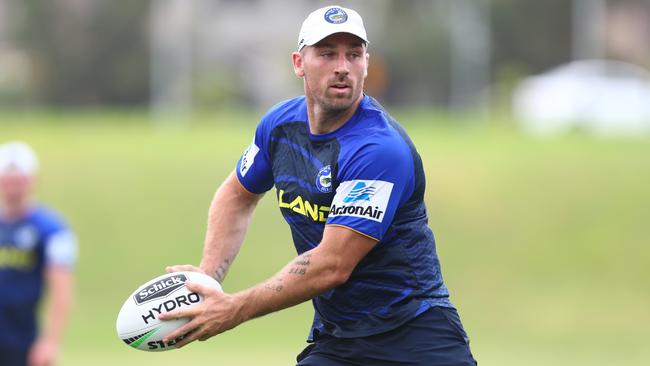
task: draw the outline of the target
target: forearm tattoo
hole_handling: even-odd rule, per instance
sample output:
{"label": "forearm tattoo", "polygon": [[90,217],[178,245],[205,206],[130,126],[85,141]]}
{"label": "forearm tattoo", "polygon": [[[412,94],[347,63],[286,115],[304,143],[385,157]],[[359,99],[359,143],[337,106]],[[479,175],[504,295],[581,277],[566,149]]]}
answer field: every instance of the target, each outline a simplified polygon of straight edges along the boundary
{"label": "forearm tattoo", "polygon": [[219,282],[221,283],[224,279],[227,273],[231,263],[230,259],[226,258],[223,262],[223,263],[219,265],[215,272],[215,279]]}
{"label": "forearm tattoo", "polygon": [[[292,274],[302,276],[306,274],[307,270],[311,263],[310,261],[311,253],[305,253],[294,260],[291,264],[292,265],[289,270],[289,274]],[[276,292],[280,292],[284,289],[283,282],[284,277],[281,274],[276,277],[271,279],[265,283],[264,288]]]}
{"label": "forearm tattoo", "polygon": [[307,270],[311,263],[310,262],[311,253],[306,253],[296,258],[293,262],[293,266],[289,271],[290,274],[301,275],[301,276],[306,274]]}
{"label": "forearm tattoo", "polygon": [[276,292],[281,292],[283,288],[282,281],[283,283],[283,278],[281,277],[277,277],[279,278],[275,278],[268,281],[267,282],[264,287],[269,290]]}

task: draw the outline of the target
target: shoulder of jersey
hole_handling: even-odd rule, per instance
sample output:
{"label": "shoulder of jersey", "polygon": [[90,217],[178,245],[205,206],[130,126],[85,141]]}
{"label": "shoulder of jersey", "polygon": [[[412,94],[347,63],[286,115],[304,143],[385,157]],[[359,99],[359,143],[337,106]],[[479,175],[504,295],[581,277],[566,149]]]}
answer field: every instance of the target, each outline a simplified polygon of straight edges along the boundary
{"label": "shoulder of jersey", "polygon": [[385,157],[387,162],[394,161],[399,156],[406,158],[410,156],[409,145],[393,123],[392,119],[386,112],[374,99],[370,98],[363,106],[364,117],[365,121],[356,125],[355,129],[347,135],[350,143],[346,145],[353,157],[361,150],[371,149],[375,156]]}
{"label": "shoulder of jersey", "polygon": [[354,128],[355,134],[355,138],[368,142],[387,143],[397,142],[402,140],[398,131],[391,124],[392,119],[386,112],[374,99],[368,97],[361,106],[364,120],[362,123],[358,123]]}
{"label": "shoulder of jersey", "polygon": [[37,205],[34,209],[33,213],[31,215],[30,220],[40,226],[46,229],[59,229],[67,226],[65,221],[59,213],[52,209],[46,206],[42,205]]}
{"label": "shoulder of jersey", "polygon": [[304,119],[306,98],[304,96],[301,96],[280,102],[269,109],[262,119],[262,123],[268,124],[273,126],[285,122],[293,122],[306,120]]}

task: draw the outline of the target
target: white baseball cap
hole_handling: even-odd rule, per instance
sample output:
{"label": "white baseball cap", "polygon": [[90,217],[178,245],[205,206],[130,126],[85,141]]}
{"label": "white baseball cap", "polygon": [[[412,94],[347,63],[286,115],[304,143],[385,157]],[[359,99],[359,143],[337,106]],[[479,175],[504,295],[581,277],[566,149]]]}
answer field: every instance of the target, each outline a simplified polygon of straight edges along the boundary
{"label": "white baseball cap", "polygon": [[36,155],[30,146],[23,142],[17,141],[13,141],[0,145],[0,174],[3,174],[13,170],[26,175],[34,175],[38,169],[38,160]]}
{"label": "white baseball cap", "polygon": [[349,33],[361,38],[364,42],[368,43],[367,35],[361,16],[354,10],[335,5],[321,8],[310,13],[303,23],[299,33],[298,42],[298,52],[304,47],[313,45],[328,36],[335,33]]}

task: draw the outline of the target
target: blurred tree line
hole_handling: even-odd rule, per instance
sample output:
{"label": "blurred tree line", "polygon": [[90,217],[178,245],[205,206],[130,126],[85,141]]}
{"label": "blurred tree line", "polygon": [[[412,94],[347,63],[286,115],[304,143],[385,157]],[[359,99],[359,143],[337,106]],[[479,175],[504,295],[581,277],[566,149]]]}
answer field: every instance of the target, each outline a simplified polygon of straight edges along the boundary
{"label": "blurred tree line", "polygon": [[96,1],[56,1],[22,0],[23,8],[17,7],[17,12],[23,12],[14,30],[17,42],[31,55],[37,86],[33,91],[33,97],[40,102],[55,105],[140,104],[148,100],[148,48],[147,27],[148,5],[147,1],[119,2],[104,0]]}
{"label": "blurred tree line", "polygon": [[[5,12],[4,38],[0,27],[0,66],[2,66],[3,50],[19,48],[28,57],[31,77],[28,88],[24,88],[22,99],[38,104],[65,106],[102,105],[142,105],[148,103],[150,95],[150,34],[149,20],[152,1],[68,0],[0,0],[0,13]],[[384,17],[380,32],[371,36],[371,56],[375,54],[373,87],[390,104],[447,104],[449,95],[450,75],[449,0],[387,1],[382,14],[364,14],[367,24],[377,21],[372,17]],[[571,26],[572,2],[565,0],[490,0],[486,20],[490,27],[490,83],[511,82],[524,75],[539,72],[571,59]],[[229,83],[227,92],[236,98],[245,97],[236,83]],[[0,104],[2,100],[2,72],[11,74],[12,70],[5,67],[4,71],[0,70]],[[262,0],[242,2],[254,8]],[[222,34],[221,37],[236,37],[236,30],[231,34]],[[343,2],[344,6],[356,7],[354,2]],[[323,4],[312,1],[314,8]],[[292,50],[282,50],[286,55]]]}

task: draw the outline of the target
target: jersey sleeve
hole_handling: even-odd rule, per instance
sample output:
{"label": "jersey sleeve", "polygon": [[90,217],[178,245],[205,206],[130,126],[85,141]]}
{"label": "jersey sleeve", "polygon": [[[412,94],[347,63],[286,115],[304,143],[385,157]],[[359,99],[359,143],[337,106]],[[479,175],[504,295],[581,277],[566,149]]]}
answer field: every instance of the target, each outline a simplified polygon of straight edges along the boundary
{"label": "jersey sleeve", "polygon": [[273,187],[273,180],[272,169],[268,152],[268,134],[266,134],[265,121],[263,120],[257,127],[253,140],[244,152],[237,163],[236,170],[239,181],[245,189],[250,192],[258,194],[266,192]]}
{"label": "jersey sleeve", "polygon": [[51,266],[62,267],[71,269],[75,266],[77,259],[78,247],[77,240],[73,232],[59,215],[52,211],[43,211],[44,213],[41,217],[41,222],[44,232],[44,262],[46,266]]}
{"label": "jersey sleeve", "polygon": [[414,183],[413,159],[408,146],[400,141],[385,141],[385,142],[366,145],[359,149],[349,161],[340,167],[338,177],[339,184],[332,202],[326,224],[344,226],[376,240],[381,240],[393,221],[396,211],[413,193]]}
{"label": "jersey sleeve", "polygon": [[73,268],[77,259],[77,240],[74,234],[68,229],[64,229],[50,235],[45,244],[45,263],[49,266],[55,266],[60,267]]}

